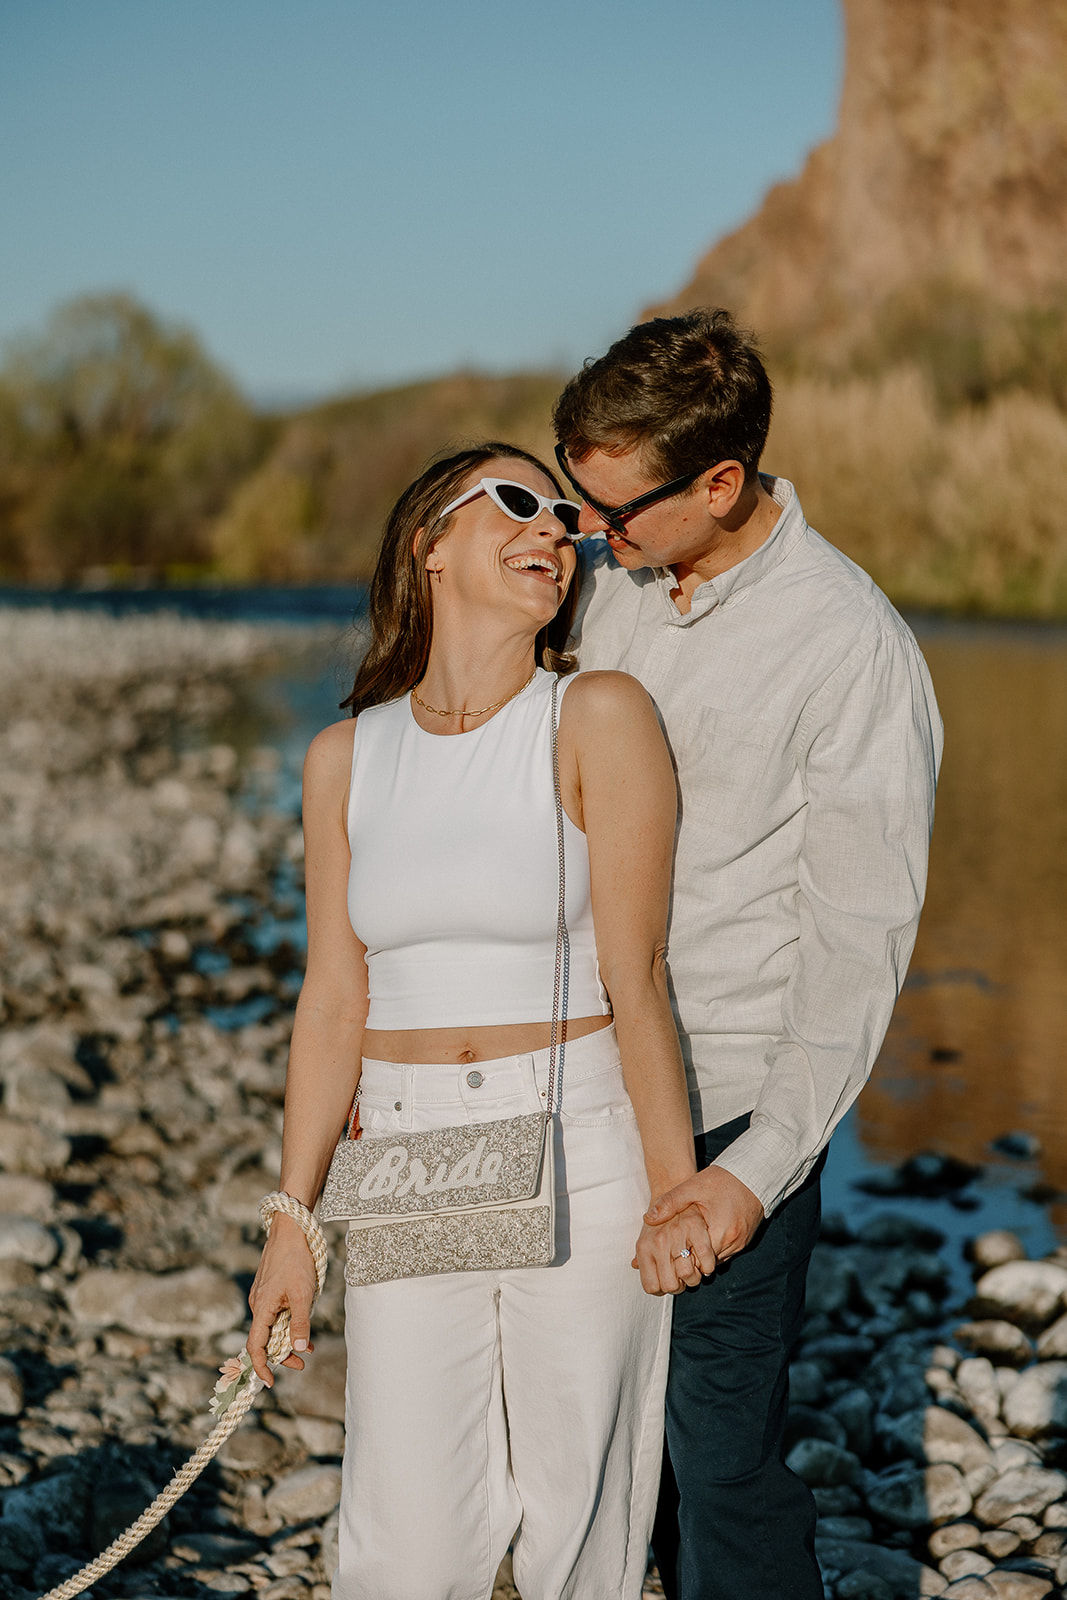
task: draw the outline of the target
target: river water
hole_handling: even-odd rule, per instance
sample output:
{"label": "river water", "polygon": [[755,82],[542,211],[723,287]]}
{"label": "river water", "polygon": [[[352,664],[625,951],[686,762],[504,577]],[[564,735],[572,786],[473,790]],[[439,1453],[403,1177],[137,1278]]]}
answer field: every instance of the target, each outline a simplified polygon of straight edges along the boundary
{"label": "river water", "polygon": [[[890,1171],[921,1151],[934,1151],[982,1169],[970,1183],[932,1185],[934,1194],[895,1193],[893,1207],[916,1211],[958,1239],[993,1226],[1014,1226],[1035,1254],[1067,1236],[1067,1154],[1067,1113],[1063,1061],[1067,1022],[1067,627],[919,618],[911,618],[929,662],[947,730],[927,901],[910,972],[872,1080],[833,1140],[825,1184],[827,1204],[856,1222],[888,1201],[856,1185],[891,1188]],[[350,590],[187,592],[175,607],[195,614],[319,624],[312,644],[302,629],[291,652],[249,688],[240,707],[215,733],[242,747],[271,742],[283,756],[280,800],[297,808],[300,761],[311,734],[340,714],[336,705],[350,684],[353,638],[349,624],[363,597]],[[51,596],[51,600],[119,611],[159,606],[162,596]],[[1008,1133],[1025,1136],[999,1152],[992,1143]],[[44,597],[18,595],[19,604]]]}

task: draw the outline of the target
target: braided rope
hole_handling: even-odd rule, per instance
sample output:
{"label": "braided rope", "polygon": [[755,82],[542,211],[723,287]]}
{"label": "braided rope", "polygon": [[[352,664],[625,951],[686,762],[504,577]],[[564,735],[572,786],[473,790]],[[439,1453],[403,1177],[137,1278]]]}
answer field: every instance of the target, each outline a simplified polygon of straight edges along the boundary
{"label": "braided rope", "polygon": [[[163,1518],[201,1474],[240,1423],[265,1383],[253,1371],[222,1413],[214,1429],[143,1513],[94,1560],[43,1596],[40,1600],[71,1600],[121,1562]],[[274,1214],[280,1212],[295,1220],[304,1231],[315,1263],[317,1283],[315,1299],[323,1288],[328,1262],[328,1245],[321,1228],[308,1208],[279,1190],[265,1197],[259,1208],[268,1237]],[[275,1319],[267,1346],[267,1361],[273,1370],[293,1351],[289,1338],[290,1310],[282,1307]]]}

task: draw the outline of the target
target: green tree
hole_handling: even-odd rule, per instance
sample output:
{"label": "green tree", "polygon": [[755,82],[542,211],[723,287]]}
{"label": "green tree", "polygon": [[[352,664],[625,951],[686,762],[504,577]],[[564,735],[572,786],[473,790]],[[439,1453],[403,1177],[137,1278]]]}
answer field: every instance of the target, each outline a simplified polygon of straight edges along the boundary
{"label": "green tree", "polygon": [[167,324],[127,295],[85,296],[57,309],[41,334],[14,343],[0,372],[0,562],[16,575],[48,580],[70,579],[87,567],[138,567],[160,576],[169,565],[206,563],[210,558],[209,527],[238,479],[256,463],[268,437],[230,380],[210,361],[192,331]]}

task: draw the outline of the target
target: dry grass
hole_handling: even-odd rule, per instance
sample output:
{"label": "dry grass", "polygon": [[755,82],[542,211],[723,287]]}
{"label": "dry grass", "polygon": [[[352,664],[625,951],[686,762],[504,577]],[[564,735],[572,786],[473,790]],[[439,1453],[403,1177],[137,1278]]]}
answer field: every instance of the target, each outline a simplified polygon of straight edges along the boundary
{"label": "dry grass", "polygon": [[917,367],[898,367],[880,376],[840,381],[795,377],[779,383],[775,420],[764,466],[794,481],[811,524],[866,568],[897,603],[913,607],[1048,617],[1067,615],[1067,415],[1049,400],[1016,389],[996,396],[987,405],[964,407],[948,413],[938,408],[931,382]]}

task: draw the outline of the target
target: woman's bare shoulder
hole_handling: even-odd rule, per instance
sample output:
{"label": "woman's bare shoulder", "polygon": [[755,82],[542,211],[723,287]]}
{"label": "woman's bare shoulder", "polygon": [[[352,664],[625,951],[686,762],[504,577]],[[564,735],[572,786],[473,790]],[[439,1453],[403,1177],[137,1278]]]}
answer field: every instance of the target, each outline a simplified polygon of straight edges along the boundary
{"label": "woman's bare shoulder", "polygon": [[577,673],[569,684],[563,703],[564,710],[569,707],[583,720],[587,717],[646,715],[652,709],[652,702],[646,690],[637,679],[625,672],[605,669]]}
{"label": "woman's bare shoulder", "polygon": [[347,784],[353,759],[353,743],[355,719],[347,718],[329,725],[318,733],[310,743],[304,763],[305,782],[310,781],[328,784],[335,778],[341,776]]}

